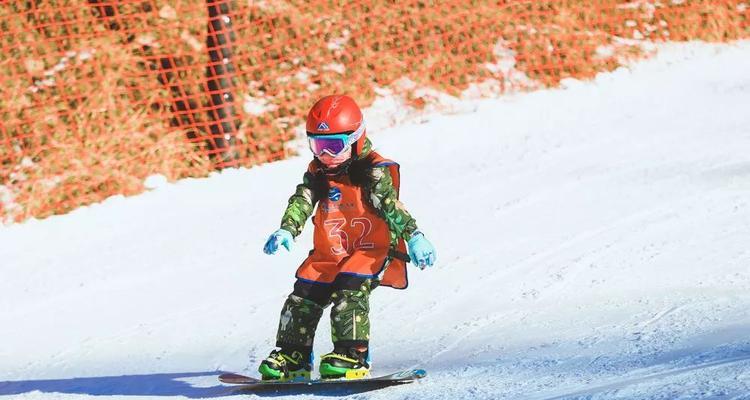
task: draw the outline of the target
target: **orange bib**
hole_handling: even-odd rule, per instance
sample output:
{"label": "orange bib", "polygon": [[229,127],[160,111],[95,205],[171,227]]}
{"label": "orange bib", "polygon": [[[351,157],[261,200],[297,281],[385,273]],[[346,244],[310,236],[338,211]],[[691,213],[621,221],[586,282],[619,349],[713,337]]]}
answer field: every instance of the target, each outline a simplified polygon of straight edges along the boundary
{"label": "orange bib", "polygon": [[[320,199],[313,219],[314,229],[314,248],[298,269],[295,277],[301,280],[320,283],[332,283],[340,273],[366,278],[379,278],[381,285],[402,289],[408,285],[404,260],[389,257],[390,249],[390,231],[387,223],[364,198],[363,189],[352,182],[348,174],[339,176],[327,176],[327,194]],[[394,183],[398,186],[398,165],[383,158],[373,152],[368,159],[375,165],[386,165],[390,167]],[[401,252],[405,252],[405,245],[401,239],[398,247]]]}

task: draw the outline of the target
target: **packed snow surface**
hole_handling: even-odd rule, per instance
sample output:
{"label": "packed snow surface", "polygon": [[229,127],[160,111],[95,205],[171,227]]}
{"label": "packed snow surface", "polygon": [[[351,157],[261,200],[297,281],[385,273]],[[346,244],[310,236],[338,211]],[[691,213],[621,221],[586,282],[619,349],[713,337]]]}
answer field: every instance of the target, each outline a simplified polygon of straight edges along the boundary
{"label": "packed snow surface", "polygon": [[[688,44],[663,46],[656,58],[598,76],[593,82],[565,81],[562,88],[467,103],[469,111],[453,115],[425,115],[420,121],[382,130],[371,120],[369,132],[378,150],[402,165],[402,199],[438,251],[438,265],[426,271],[411,269],[409,290],[376,289],[372,298],[372,350],[375,374],[417,366],[428,370],[428,377],[414,384],[352,395],[356,399],[536,399],[581,398],[591,399],[750,398],[750,41],[726,45]],[[237,395],[215,380],[219,370],[255,374],[258,361],[272,349],[280,308],[292,285],[295,270],[312,245],[311,223],[291,251],[268,257],[260,251],[267,236],[277,228],[281,214],[310,157],[306,154],[289,160],[167,184],[155,178],[150,192],[131,198],[117,197],[63,216],[0,227],[0,396],[31,399],[224,397]],[[326,317],[318,327],[317,355],[331,349]]]}

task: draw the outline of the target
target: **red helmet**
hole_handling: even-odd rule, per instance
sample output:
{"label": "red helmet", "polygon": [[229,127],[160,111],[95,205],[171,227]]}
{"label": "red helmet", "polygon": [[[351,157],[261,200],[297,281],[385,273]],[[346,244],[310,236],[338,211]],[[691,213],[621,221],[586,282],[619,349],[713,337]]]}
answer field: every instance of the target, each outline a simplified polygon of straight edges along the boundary
{"label": "red helmet", "polygon": [[318,135],[351,134],[356,133],[360,136],[352,143],[352,149],[355,155],[361,154],[365,142],[366,132],[362,113],[359,107],[351,97],[344,95],[330,95],[322,98],[315,103],[308,113],[306,123],[306,131],[308,135]]}

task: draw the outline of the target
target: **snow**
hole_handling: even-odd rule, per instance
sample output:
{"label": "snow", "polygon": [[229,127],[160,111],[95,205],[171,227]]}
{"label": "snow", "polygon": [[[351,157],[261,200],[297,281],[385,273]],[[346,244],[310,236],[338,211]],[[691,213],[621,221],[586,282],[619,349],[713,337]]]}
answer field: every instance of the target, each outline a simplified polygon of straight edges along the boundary
{"label": "snow", "polygon": [[265,98],[257,98],[246,94],[244,97],[243,109],[246,112],[253,115],[261,115],[266,112],[274,111],[277,107],[269,102],[269,100]]}
{"label": "snow", "polygon": [[[446,115],[434,114],[384,130],[368,129],[379,151],[402,164],[402,198],[438,251],[438,264],[427,272],[411,268],[409,290],[377,289],[372,296],[372,350],[376,374],[413,366],[425,367],[429,376],[419,383],[353,395],[356,399],[541,399],[584,398],[589,399],[750,398],[750,114],[750,41],[726,45],[688,44],[661,46],[656,58],[598,76],[594,82],[565,81],[562,89],[511,95],[491,100],[467,100],[466,113]],[[233,394],[215,380],[218,370],[253,373],[260,359],[271,350],[281,305],[293,282],[293,272],[312,245],[310,224],[291,252],[268,257],[260,251],[267,235],[276,229],[287,198],[302,176],[308,157],[167,183],[155,177],[154,189],[135,197],[117,197],[63,216],[0,227],[0,397],[30,399],[76,399],[97,396],[114,399],[218,397]],[[328,323],[321,321],[315,351],[320,355],[330,349]]]}
{"label": "snow", "polygon": [[159,174],[155,174],[147,177],[144,181],[144,186],[148,189],[152,190],[154,189],[158,189],[159,187],[163,187],[168,184],[168,178],[163,175]]}

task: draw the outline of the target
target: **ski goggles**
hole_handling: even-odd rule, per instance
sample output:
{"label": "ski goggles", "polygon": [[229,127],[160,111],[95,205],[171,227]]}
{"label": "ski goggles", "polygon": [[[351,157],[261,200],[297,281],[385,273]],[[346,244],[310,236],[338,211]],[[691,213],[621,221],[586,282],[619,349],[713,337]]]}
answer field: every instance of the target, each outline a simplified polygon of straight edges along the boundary
{"label": "ski goggles", "polygon": [[331,156],[337,156],[343,153],[352,144],[361,138],[365,130],[364,120],[356,131],[340,133],[340,134],[307,134],[310,149],[315,156],[320,156],[327,152]]}

